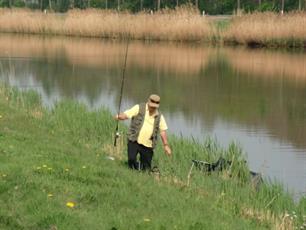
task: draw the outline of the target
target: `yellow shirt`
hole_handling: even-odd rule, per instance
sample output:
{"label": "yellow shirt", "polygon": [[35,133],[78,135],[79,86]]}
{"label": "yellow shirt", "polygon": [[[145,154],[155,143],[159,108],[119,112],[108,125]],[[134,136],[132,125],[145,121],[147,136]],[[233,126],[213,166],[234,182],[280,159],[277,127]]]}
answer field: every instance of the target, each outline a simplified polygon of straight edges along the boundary
{"label": "yellow shirt", "polygon": [[[147,147],[152,147],[152,141],[151,139],[153,131],[154,123],[154,116],[157,114],[152,114],[154,115],[150,116],[148,108],[148,106],[146,103],[146,108],[144,120],[143,125],[140,130],[140,132],[137,141],[138,143],[143,145]],[[130,119],[135,116],[139,113],[139,105],[137,104],[130,109],[125,111],[124,114]],[[166,122],[163,116],[161,114],[159,127],[160,131],[164,131],[168,129]]]}

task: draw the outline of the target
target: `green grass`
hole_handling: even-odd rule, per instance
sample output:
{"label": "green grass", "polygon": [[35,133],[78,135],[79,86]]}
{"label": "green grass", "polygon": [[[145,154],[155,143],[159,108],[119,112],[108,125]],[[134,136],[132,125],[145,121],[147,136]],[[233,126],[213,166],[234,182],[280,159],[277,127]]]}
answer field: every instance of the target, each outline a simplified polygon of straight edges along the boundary
{"label": "green grass", "polygon": [[[205,144],[176,137],[170,137],[173,154],[172,158],[166,157],[159,145],[154,155],[154,165],[158,165],[161,171],[160,180],[149,174],[130,171],[125,164],[126,158],[125,138],[121,136],[118,148],[112,148],[115,123],[107,110],[89,112],[85,106],[72,101],[61,102],[51,110],[44,109],[37,94],[33,92],[22,93],[15,89],[1,85],[0,92],[0,229],[119,229],[279,229],[282,223],[290,229],[291,225],[298,227],[303,224],[306,206],[306,198],[295,204],[289,195],[284,192],[280,185],[264,185],[258,192],[250,187],[247,174],[241,173],[247,170],[241,149],[234,144],[223,150],[214,140],[207,140]],[[232,169],[223,173],[209,175],[193,170],[189,186],[187,186],[187,177],[191,164],[191,159],[214,161],[221,155],[234,162]],[[76,207],[70,208],[66,206],[66,202],[73,202]],[[120,129],[125,133],[127,128],[122,125]],[[107,155],[115,157],[114,161],[108,159]],[[290,216],[284,217],[287,212]]]}

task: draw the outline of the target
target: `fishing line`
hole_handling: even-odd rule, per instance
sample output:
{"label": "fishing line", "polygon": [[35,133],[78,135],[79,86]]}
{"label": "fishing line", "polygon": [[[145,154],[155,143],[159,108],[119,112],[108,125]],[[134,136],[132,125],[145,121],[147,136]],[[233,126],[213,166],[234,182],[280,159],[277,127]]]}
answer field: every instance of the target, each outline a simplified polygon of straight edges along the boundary
{"label": "fishing line", "polygon": [[[120,114],[122,98],[124,85],[125,77],[125,72],[126,68],[127,58],[129,43],[129,39],[128,39],[126,47],[125,57],[124,64],[122,72],[121,86],[119,99],[119,103],[117,115],[119,115]],[[120,136],[118,130],[119,123],[119,119],[117,119],[115,133],[114,146],[116,146],[117,142],[117,138]]]}

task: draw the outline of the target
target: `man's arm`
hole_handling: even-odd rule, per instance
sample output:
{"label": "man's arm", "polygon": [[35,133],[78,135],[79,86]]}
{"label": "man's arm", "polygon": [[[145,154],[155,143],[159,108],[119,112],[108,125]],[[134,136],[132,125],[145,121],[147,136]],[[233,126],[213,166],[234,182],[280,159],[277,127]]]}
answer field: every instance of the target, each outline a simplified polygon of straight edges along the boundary
{"label": "man's arm", "polygon": [[171,156],[172,152],[170,147],[168,143],[166,131],[164,130],[163,129],[160,133],[161,138],[163,143],[163,147],[165,152],[168,156]]}
{"label": "man's arm", "polygon": [[115,120],[124,120],[132,118],[132,117],[137,115],[139,112],[139,105],[136,105],[134,106],[130,109],[116,115],[114,117]]}

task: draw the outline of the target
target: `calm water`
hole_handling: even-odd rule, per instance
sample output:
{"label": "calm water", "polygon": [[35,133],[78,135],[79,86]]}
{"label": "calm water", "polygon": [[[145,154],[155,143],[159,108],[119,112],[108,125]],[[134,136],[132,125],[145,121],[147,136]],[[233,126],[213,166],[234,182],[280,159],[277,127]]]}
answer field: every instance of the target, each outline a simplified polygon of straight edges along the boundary
{"label": "calm water", "polygon": [[[221,145],[226,146],[233,141],[239,143],[246,153],[251,170],[261,172],[266,176],[281,182],[298,197],[306,193],[306,53],[293,53],[274,51],[225,48],[213,48],[196,45],[132,42],[129,47],[128,59],[122,109],[126,109],[135,104],[144,101],[150,93],[156,92],[161,95],[162,101],[161,108],[167,120],[170,133],[187,137],[193,137],[202,142],[208,135],[216,138]],[[50,38],[24,36],[0,35],[0,71],[1,78],[22,89],[35,89],[41,94],[45,105],[50,106],[63,98],[72,98],[85,103],[91,108],[107,107],[114,113],[118,105],[121,77],[121,72],[126,44],[118,42],[89,39],[63,38]]]}

